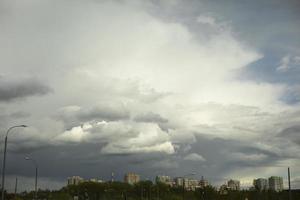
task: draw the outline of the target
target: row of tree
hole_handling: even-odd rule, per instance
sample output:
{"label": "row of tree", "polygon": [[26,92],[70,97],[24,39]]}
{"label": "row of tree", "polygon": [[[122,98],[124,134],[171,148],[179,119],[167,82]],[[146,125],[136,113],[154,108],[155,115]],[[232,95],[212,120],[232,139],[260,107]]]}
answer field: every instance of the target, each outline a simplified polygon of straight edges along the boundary
{"label": "row of tree", "polygon": [[[214,187],[210,186],[203,188],[199,188],[194,191],[187,191],[180,187],[171,187],[162,183],[154,184],[150,181],[142,181],[134,185],[131,185],[120,182],[109,182],[103,183],[89,182],[85,182],[78,185],[73,185],[65,187],[57,191],[43,190],[38,190],[38,199],[47,200],[121,200],[246,200],[244,199],[253,200],[288,200],[289,195],[287,191],[278,192],[270,191],[251,191],[247,190],[239,191],[230,191],[226,194],[219,193]],[[34,196],[33,192],[24,192],[16,195],[12,194],[7,194],[7,200],[32,200]],[[292,193],[292,200],[300,200],[300,191],[294,190]]]}

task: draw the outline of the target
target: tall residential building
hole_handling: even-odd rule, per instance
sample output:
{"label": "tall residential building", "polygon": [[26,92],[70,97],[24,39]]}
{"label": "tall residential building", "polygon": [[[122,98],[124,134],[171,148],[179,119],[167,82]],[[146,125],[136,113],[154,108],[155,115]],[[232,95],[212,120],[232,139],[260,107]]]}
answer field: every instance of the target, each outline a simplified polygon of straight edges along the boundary
{"label": "tall residential building", "polygon": [[177,177],[175,178],[174,179],[175,185],[178,186],[183,186],[183,178],[181,177]]}
{"label": "tall residential building", "polygon": [[140,176],[138,174],[132,173],[129,173],[125,174],[124,178],[124,182],[125,182],[129,184],[135,184],[139,182],[140,180]]}
{"label": "tall residential building", "polygon": [[189,179],[188,182],[188,190],[196,191],[194,190],[197,188],[199,188],[199,180]]}
{"label": "tall residential building", "polygon": [[71,176],[73,177],[68,177],[67,182],[68,185],[78,185],[84,181],[84,179],[79,176]]}
{"label": "tall residential building", "polygon": [[174,180],[175,186],[179,187],[183,187],[184,185],[184,188],[189,190],[193,188],[195,188],[199,185],[199,181],[197,180],[193,180],[186,178],[180,177],[176,177]]}
{"label": "tall residential building", "polygon": [[233,179],[229,180],[227,183],[229,191],[230,190],[240,190],[240,181],[236,180],[231,180]]}
{"label": "tall residential building", "polygon": [[269,185],[269,189],[275,191],[277,191],[278,192],[283,190],[283,179],[282,177],[272,176],[268,179]]}
{"label": "tall residential building", "polygon": [[202,188],[207,187],[209,185],[207,179],[206,181],[202,175],[200,182],[199,180],[199,186]]}
{"label": "tall residential building", "polygon": [[156,183],[164,183],[164,184],[172,186],[172,180],[170,176],[161,175],[157,175],[159,176],[156,176]]}
{"label": "tall residential building", "polygon": [[253,184],[254,188],[260,191],[267,190],[268,190],[269,186],[268,188],[268,180],[263,178],[257,178],[259,179],[254,179]]}

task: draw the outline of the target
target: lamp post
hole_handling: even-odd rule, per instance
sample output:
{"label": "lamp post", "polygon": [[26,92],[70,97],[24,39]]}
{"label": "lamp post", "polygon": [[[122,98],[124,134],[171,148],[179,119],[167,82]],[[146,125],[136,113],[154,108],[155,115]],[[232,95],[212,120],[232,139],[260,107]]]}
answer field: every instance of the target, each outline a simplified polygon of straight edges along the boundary
{"label": "lamp post", "polygon": [[34,163],[35,169],[35,196],[34,194],[35,198],[33,199],[37,199],[37,183],[38,171],[38,167],[37,162],[33,159],[29,157],[25,157],[25,160],[29,160],[32,161],[33,165]]}
{"label": "lamp post", "polygon": [[184,200],[185,200],[185,179],[184,181],[185,177],[189,176],[193,176],[197,173],[190,173],[185,175],[184,175],[182,179],[183,191],[183,195],[182,193],[183,197],[182,195],[183,199]]}
{"label": "lamp post", "polygon": [[16,125],[18,126],[13,126],[8,129],[6,133],[4,146],[3,159],[2,174],[2,191],[1,200],[4,200],[4,192],[5,186],[4,188],[5,180],[5,171],[6,161],[6,157],[7,145],[8,135],[11,130],[15,128],[24,128],[28,126],[25,125]]}

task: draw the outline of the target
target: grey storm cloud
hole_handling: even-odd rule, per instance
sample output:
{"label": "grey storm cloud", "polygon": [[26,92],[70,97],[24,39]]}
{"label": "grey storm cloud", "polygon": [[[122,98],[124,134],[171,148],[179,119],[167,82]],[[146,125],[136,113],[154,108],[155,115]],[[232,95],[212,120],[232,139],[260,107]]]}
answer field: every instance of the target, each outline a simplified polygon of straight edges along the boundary
{"label": "grey storm cloud", "polygon": [[109,105],[107,106],[104,105],[100,106],[96,106],[90,109],[84,110],[78,113],[77,117],[81,120],[83,121],[98,120],[106,120],[111,121],[124,120],[129,118],[130,116],[130,112],[125,108],[121,106],[111,107]]}
{"label": "grey storm cloud", "polygon": [[64,107],[58,110],[58,111],[54,116],[54,118],[58,119],[63,121],[66,128],[69,129],[75,126],[77,126],[90,121],[113,121],[126,120],[130,118],[130,112],[124,105],[117,103],[113,105],[109,104],[104,104],[87,107],[71,106]]}
{"label": "grey storm cloud", "polygon": [[137,115],[134,119],[135,121],[140,122],[149,122],[162,123],[166,123],[169,121],[165,118],[164,118],[158,114],[151,112],[148,113],[139,115]]}
{"label": "grey storm cloud", "polygon": [[295,143],[299,145],[300,145],[300,125],[296,125],[294,126],[293,126],[286,128],[279,133],[278,136],[279,137],[286,138]]}
{"label": "grey storm cloud", "polygon": [[42,82],[34,78],[29,78],[17,80],[11,80],[7,78],[0,77],[0,101],[4,102],[8,102],[19,99],[25,98],[31,96],[39,96],[44,95],[50,92],[51,91],[50,87],[46,85]]}

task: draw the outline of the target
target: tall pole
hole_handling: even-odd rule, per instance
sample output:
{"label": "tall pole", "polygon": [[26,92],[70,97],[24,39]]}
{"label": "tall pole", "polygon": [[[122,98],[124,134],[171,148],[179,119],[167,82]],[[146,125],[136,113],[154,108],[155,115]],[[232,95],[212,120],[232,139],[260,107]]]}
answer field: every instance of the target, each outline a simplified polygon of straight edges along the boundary
{"label": "tall pole", "polygon": [[35,199],[37,200],[37,182],[38,172],[38,168],[36,164],[35,178]]}
{"label": "tall pole", "polygon": [[6,161],[6,157],[7,141],[7,135],[5,138],[4,150],[3,159],[2,175],[2,192],[1,199],[4,200],[4,192],[5,176],[5,171]]}
{"label": "tall pole", "polygon": [[288,166],[288,178],[289,192],[289,200],[291,200],[291,189],[290,176],[290,169]]}
{"label": "tall pole", "polygon": [[17,194],[18,178],[16,176],[15,187],[15,191],[14,195],[15,193],[15,199]]}
{"label": "tall pole", "polygon": [[29,160],[32,161],[33,165],[34,163],[35,169],[35,188],[34,199],[36,200],[37,198],[37,186],[38,172],[38,166],[36,160],[33,159],[29,157],[25,157],[25,160]]}
{"label": "tall pole", "polygon": [[184,176],[182,179],[182,183],[183,189],[182,187],[183,190],[183,194],[182,192],[183,197],[182,195],[183,200],[185,200],[185,187]]}
{"label": "tall pole", "polygon": [[8,135],[11,129],[12,130],[13,128],[28,127],[25,125],[20,125],[16,126],[13,126],[8,129],[6,133],[4,146],[3,157],[2,175],[2,189],[1,200],[4,200],[4,196],[5,186],[4,188],[5,182],[5,173],[6,161],[6,157],[7,145]]}

